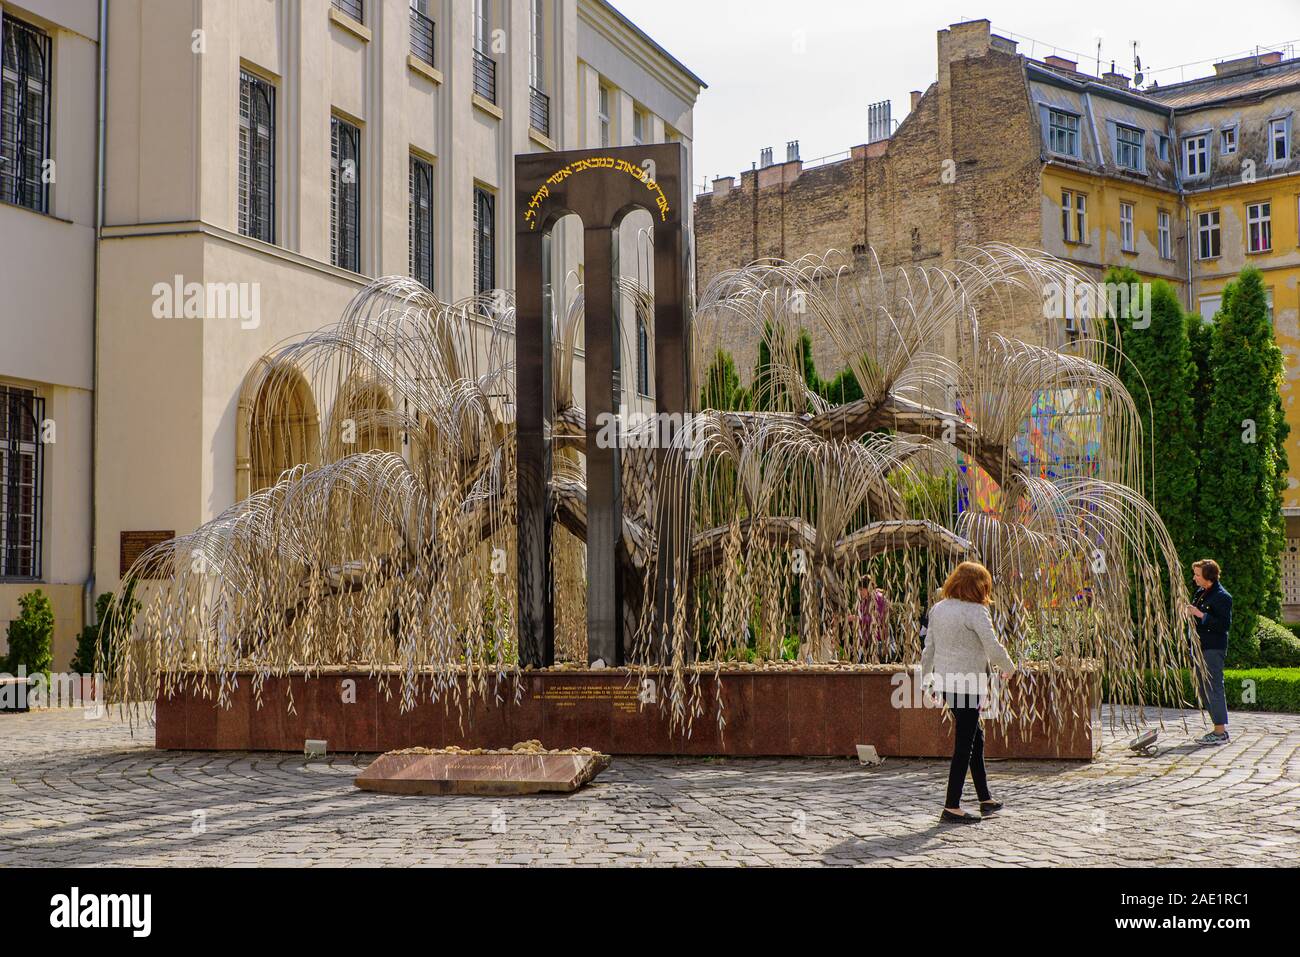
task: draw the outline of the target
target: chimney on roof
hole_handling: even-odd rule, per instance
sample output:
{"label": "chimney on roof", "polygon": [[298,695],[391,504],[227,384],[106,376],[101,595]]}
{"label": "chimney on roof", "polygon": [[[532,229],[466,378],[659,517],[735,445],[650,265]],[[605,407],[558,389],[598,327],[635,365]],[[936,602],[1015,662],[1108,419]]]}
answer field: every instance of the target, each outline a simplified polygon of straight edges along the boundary
{"label": "chimney on roof", "polygon": [[718,196],[723,196],[728,194],[735,186],[735,181],[734,177],[728,176],[715,178],[712,183],[713,193]]}
{"label": "chimney on roof", "polygon": [[995,34],[991,34],[990,39],[990,48],[1011,54],[1016,54],[1018,49],[1018,43],[1012,39]]}
{"label": "chimney on roof", "polygon": [[1130,78],[1122,73],[1116,72],[1112,62],[1112,69],[1102,75],[1101,79],[1104,84],[1120,89],[1126,90],[1130,88]]}
{"label": "chimney on roof", "polygon": [[914,90],[910,92],[910,109],[914,111],[918,105],[923,96],[923,92]]}
{"label": "chimney on roof", "polygon": [[798,139],[787,143],[787,163],[800,161],[800,148]]}
{"label": "chimney on roof", "polygon": [[1282,61],[1282,53],[1277,51],[1271,51],[1213,64],[1216,76],[1221,77],[1237,75],[1250,72],[1261,68],[1274,65]]}
{"label": "chimney on roof", "polygon": [[885,100],[868,106],[868,144],[878,142],[889,139],[893,134],[892,115],[892,101]]}
{"label": "chimney on roof", "polygon": [[773,165],[773,147],[766,147],[761,150],[759,164],[760,168],[766,168]]}
{"label": "chimney on roof", "polygon": [[1072,73],[1077,72],[1077,61],[1067,59],[1063,57],[1054,54],[1045,57],[1044,62],[1049,66],[1059,70]]}

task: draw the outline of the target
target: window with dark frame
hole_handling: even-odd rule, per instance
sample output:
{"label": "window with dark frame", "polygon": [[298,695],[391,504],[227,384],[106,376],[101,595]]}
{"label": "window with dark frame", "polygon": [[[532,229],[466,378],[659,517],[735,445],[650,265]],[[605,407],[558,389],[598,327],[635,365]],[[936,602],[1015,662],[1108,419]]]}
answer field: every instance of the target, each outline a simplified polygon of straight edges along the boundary
{"label": "window with dark frame", "polygon": [[336,116],[331,118],[331,169],[330,173],[331,261],[333,265],[360,273],[360,191],[359,177],[360,129]]}
{"label": "window with dark frame", "polygon": [[364,23],[364,0],[332,0],[332,6],[336,9],[350,17],[359,23]]}
{"label": "window with dark frame", "polygon": [[42,572],[42,518],[43,446],[40,433],[44,415],[44,400],[32,390],[0,384],[0,579],[39,579]]}
{"label": "window with dark frame", "polygon": [[432,291],[434,280],[433,222],[432,185],[433,179],[432,164],[415,155],[411,155],[409,176],[410,182],[410,203],[409,222],[410,244],[410,276]]}
{"label": "window with dark frame", "polygon": [[496,289],[495,264],[495,196],[483,187],[475,187],[474,194],[474,290],[476,294],[484,294]]}
{"label": "window with dark frame", "polygon": [[497,101],[496,79],[497,65],[491,51],[492,34],[491,21],[490,0],[475,0],[472,12],[473,34],[473,92],[494,105]]}
{"label": "window with dark frame", "polygon": [[40,212],[49,212],[49,195],[46,171],[50,157],[51,73],[51,41],[49,35],[37,28],[0,12],[0,200]]}
{"label": "window with dark frame", "polygon": [[240,71],[240,103],[238,175],[238,229],[241,234],[270,243],[275,243],[275,87],[267,81],[245,70]]}
{"label": "window with dark frame", "polygon": [[546,45],[545,18],[543,0],[531,0],[530,15],[530,127],[545,136],[550,136],[551,119],[550,114],[550,99],[546,92],[546,64],[545,53]]}
{"label": "window with dark frame", "polygon": [[435,66],[435,24],[428,14],[428,0],[410,0],[410,52],[417,59],[431,66]]}

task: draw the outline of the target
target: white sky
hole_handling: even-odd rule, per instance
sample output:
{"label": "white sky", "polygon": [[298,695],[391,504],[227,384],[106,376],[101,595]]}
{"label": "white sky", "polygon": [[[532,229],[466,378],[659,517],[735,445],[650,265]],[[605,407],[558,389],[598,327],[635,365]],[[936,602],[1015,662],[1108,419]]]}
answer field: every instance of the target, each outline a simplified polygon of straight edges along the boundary
{"label": "white sky", "polygon": [[923,90],[936,79],[936,31],[962,19],[990,19],[996,32],[1020,41],[1020,52],[1039,58],[1055,52],[1079,54],[1081,71],[1095,69],[1097,38],[1101,38],[1103,73],[1114,59],[1118,71],[1133,76],[1132,40],[1150,79],[1166,84],[1212,73],[1212,62],[1292,41],[1290,56],[1300,55],[1300,0],[1083,0],[771,0],[610,0],[621,11],[709,84],[695,112],[695,177],[697,184],[716,175],[737,175],[758,159],[761,147],[772,146],[778,162],[784,158],[786,141],[799,139],[804,160],[842,152],[867,140],[867,105],[891,98],[895,121],[907,114],[911,89]]}

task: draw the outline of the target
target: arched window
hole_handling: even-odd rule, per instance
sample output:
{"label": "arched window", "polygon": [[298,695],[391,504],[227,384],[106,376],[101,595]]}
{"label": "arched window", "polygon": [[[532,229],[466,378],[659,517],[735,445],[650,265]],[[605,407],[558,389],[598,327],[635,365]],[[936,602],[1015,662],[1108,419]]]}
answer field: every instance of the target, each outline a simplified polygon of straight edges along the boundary
{"label": "arched window", "polygon": [[320,461],[320,423],[311,389],[300,372],[289,366],[270,368],[260,364],[250,378],[240,404],[240,446],[237,456],[237,494],[241,499],[252,493],[274,485],[285,471],[302,464],[317,465]]}

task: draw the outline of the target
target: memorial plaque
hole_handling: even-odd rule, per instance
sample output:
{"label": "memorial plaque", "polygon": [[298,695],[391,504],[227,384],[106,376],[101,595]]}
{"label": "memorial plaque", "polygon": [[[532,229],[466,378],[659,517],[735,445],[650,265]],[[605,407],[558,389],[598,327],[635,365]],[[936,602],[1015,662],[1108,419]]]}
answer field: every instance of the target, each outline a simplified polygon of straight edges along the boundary
{"label": "memorial plaque", "polygon": [[174,529],[165,531],[120,531],[119,577],[125,577],[128,571],[138,558],[147,550],[155,545],[168,541],[176,537]]}
{"label": "memorial plaque", "polygon": [[361,790],[404,795],[453,795],[506,796],[553,792],[568,793],[578,790],[610,765],[610,756],[594,752],[492,752],[475,754],[462,752],[409,753],[393,752],[381,756],[354,780]]}

